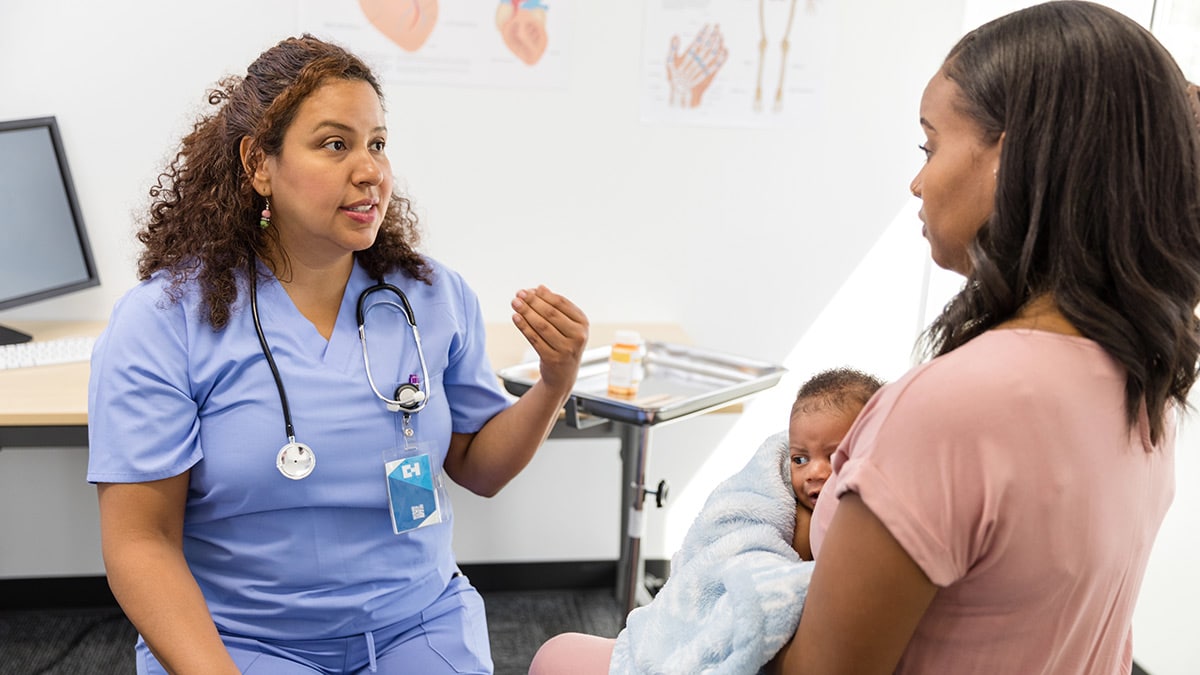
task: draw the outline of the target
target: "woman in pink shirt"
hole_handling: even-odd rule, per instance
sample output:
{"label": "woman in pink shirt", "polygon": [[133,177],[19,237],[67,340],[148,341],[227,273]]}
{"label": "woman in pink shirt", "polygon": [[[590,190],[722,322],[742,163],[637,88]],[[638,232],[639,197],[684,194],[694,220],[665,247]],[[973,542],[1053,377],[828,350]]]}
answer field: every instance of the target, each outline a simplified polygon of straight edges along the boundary
{"label": "woman in pink shirt", "polygon": [[1052,2],[1013,13],[976,29],[956,45],[924,91],[920,112],[926,163],[911,184],[935,263],[966,276],[965,286],[927,330],[924,345],[933,358],[875,395],[834,456],[834,478],[813,515],[812,538],[817,563],[797,633],[771,665],[778,673],[986,673],[1127,675],[1132,663],[1131,617],[1153,541],[1173,495],[1174,410],[1185,403],[1200,353],[1195,309],[1200,299],[1200,142],[1178,65],[1146,30],[1111,9],[1084,2]]}
{"label": "woman in pink shirt", "polygon": [[[966,277],[963,288],[927,330],[923,344],[930,359],[875,394],[833,456],[834,473],[813,513],[811,536],[816,565],[796,634],[767,668],[785,674],[983,673],[1128,675],[1132,661],[1131,617],[1154,539],[1173,496],[1175,411],[1183,406],[1197,373],[1200,337],[1195,309],[1200,300],[1200,138],[1180,69],[1150,33],[1112,9],[1071,1],[1042,4],[1007,15],[972,31],[954,47],[923,93],[920,109],[926,163],[911,184],[934,262]],[[549,672],[606,672],[607,645],[584,640],[573,658],[561,652],[539,655]]]}

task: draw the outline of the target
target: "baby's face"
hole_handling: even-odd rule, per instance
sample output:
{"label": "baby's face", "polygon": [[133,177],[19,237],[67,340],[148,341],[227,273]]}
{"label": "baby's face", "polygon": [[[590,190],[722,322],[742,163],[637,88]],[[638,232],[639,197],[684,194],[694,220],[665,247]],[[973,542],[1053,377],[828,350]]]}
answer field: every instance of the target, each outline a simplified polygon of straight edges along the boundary
{"label": "baby's face", "polygon": [[798,504],[811,511],[815,506],[826,481],[831,474],[831,457],[853,423],[861,407],[851,406],[847,409],[835,406],[827,406],[816,410],[799,412],[792,417],[789,429],[789,448],[792,485]]}

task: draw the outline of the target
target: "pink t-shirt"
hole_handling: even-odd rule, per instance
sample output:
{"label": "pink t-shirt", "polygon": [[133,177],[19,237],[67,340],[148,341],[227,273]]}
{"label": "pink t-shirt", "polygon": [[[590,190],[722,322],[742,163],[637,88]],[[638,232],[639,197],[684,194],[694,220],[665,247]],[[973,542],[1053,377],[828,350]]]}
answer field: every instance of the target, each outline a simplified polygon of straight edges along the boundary
{"label": "pink t-shirt", "polygon": [[[950,353],[916,368],[875,395],[835,454],[831,496],[855,491],[939,589],[902,658],[897,673],[987,673],[1128,675],[1132,660],[1131,618],[1151,547],[1174,493],[1174,416],[1160,445],[1151,449],[1145,416],[1130,430],[1124,407],[1125,370],[1096,343],[1083,338],[1029,330],[994,330]],[[819,500],[810,535],[817,558],[838,501]]]}

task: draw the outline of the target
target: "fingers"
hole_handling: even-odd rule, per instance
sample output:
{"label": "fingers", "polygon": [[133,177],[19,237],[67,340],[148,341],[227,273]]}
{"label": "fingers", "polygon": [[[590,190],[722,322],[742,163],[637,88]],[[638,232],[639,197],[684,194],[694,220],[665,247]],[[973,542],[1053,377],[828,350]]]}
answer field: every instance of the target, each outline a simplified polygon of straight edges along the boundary
{"label": "fingers", "polygon": [[689,48],[689,51],[695,52],[700,50],[709,41],[712,28],[711,24],[706,24],[694,38]]}
{"label": "fingers", "polygon": [[526,289],[518,292],[512,303],[514,311],[513,321],[538,355],[541,381],[553,391],[565,394],[571,390],[576,379],[588,337],[588,321],[586,315],[570,301],[542,286],[535,289]]}
{"label": "fingers", "polygon": [[[682,73],[685,79],[690,80],[687,84],[691,86],[705,79],[711,79],[724,63],[728,53],[724,45],[718,24],[704,25],[684,54],[677,55],[675,52],[678,36],[672,40],[672,52],[673,60],[668,63],[668,75]],[[675,73],[671,73],[673,64]]]}
{"label": "fingers", "polygon": [[719,26],[713,26],[711,30],[708,34],[699,55],[702,60],[711,69],[715,64],[717,68],[724,60],[723,56],[728,53],[723,44],[723,38],[720,32]]}
{"label": "fingers", "polygon": [[543,285],[533,289],[522,289],[512,303],[515,314],[512,319],[522,333],[539,354],[544,357],[544,349],[572,354],[581,353],[587,339],[588,323],[587,317],[576,305],[566,298],[551,291]]}

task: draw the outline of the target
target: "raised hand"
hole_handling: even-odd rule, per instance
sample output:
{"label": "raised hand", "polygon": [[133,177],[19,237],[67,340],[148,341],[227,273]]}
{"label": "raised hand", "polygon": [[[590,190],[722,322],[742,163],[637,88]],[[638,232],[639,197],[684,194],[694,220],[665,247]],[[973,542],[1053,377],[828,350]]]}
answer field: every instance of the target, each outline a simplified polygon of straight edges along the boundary
{"label": "raised hand", "polygon": [[551,291],[543,285],[534,289],[521,289],[511,303],[515,313],[511,319],[539,356],[541,379],[549,389],[565,396],[574,385],[583,352],[587,344],[589,323],[585,314],[568,299]]}

